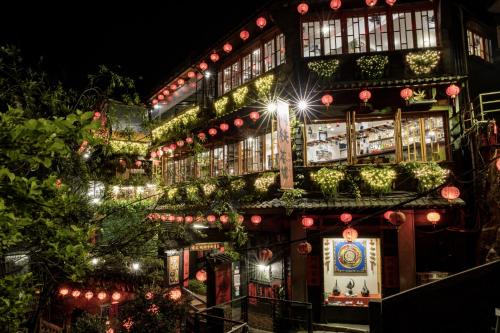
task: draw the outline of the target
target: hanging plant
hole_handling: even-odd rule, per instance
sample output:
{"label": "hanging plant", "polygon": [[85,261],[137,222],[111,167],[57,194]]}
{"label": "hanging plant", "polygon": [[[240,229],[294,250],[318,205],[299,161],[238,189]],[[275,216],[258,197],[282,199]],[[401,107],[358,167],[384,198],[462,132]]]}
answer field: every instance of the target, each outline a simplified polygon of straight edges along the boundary
{"label": "hanging plant", "polygon": [[275,75],[271,74],[259,78],[255,80],[254,84],[256,89],[256,93],[258,98],[265,101],[269,99],[270,97],[272,86],[274,82],[274,76]]}
{"label": "hanging plant", "polygon": [[240,178],[241,179],[236,179],[231,181],[230,184],[230,188],[233,193],[237,193],[242,191],[246,186],[246,184],[245,180]]}
{"label": "hanging plant", "polygon": [[377,79],[381,78],[384,74],[385,68],[389,61],[388,56],[378,55],[372,55],[368,56],[362,56],[357,59],[357,64],[360,69],[363,76],[369,79]]}
{"label": "hanging plant", "polygon": [[175,187],[170,187],[172,188],[168,188],[166,191],[167,200],[170,202],[174,202],[178,198],[179,192],[179,188]]}
{"label": "hanging plant", "polygon": [[416,52],[411,52],[406,55],[406,61],[411,71],[417,75],[423,75],[431,73],[437,66],[439,62],[440,58],[440,51],[434,50],[428,50],[424,51]]}
{"label": "hanging plant", "polygon": [[299,200],[301,199],[305,192],[303,189],[285,189],[280,199],[280,200],[285,208],[286,212],[287,215],[291,215]]}
{"label": "hanging plant", "polygon": [[394,182],[397,176],[397,172],[391,167],[376,168],[374,167],[368,166],[362,168],[360,172],[360,176],[363,181],[368,187],[372,193],[378,194],[387,193],[391,190]]}
{"label": "hanging plant", "polygon": [[345,175],[343,171],[337,169],[327,168],[323,168],[315,172],[311,173],[311,178],[314,183],[318,185],[320,189],[324,196],[328,199],[333,199],[337,195],[340,182],[344,179]]}
{"label": "hanging plant", "polygon": [[186,199],[191,202],[199,202],[200,198],[199,191],[199,187],[194,184],[186,186]]}
{"label": "hanging plant", "polygon": [[200,108],[198,107],[194,107],[188,109],[180,115],[170,119],[163,124],[157,127],[152,130],[152,136],[155,141],[162,138],[166,141],[172,137],[178,135],[178,133],[189,129],[196,126],[200,120],[199,116]]}
{"label": "hanging plant", "polygon": [[217,185],[213,182],[207,182],[201,186],[204,196],[207,198],[211,197],[215,192],[217,189]]}
{"label": "hanging plant", "polygon": [[115,140],[110,140],[109,143],[110,148],[113,153],[118,153],[122,154],[135,155],[146,156],[148,153],[150,145],[147,143],[127,141]]}
{"label": "hanging plant", "polygon": [[275,184],[277,176],[277,174],[273,172],[267,172],[262,174],[255,180],[254,185],[255,189],[259,194],[263,194],[267,193],[271,185]]}
{"label": "hanging plant", "polygon": [[227,107],[229,99],[227,96],[223,96],[214,102],[214,106],[216,111],[216,115],[219,116],[220,116],[224,115],[227,111]]}
{"label": "hanging plant", "polygon": [[247,95],[249,90],[247,86],[242,86],[234,91],[232,94],[234,103],[235,103],[236,108],[240,108],[244,106],[245,104]]}
{"label": "hanging plant", "polygon": [[333,77],[336,73],[339,67],[340,61],[337,59],[333,59],[329,60],[324,60],[312,61],[307,64],[308,68],[314,72],[319,76],[322,78],[329,78]]}
{"label": "hanging plant", "polygon": [[443,168],[438,164],[434,162],[425,163],[413,162],[406,163],[402,163],[400,164],[403,169],[410,174],[417,183],[417,188],[419,192],[425,192],[444,184],[449,176],[450,172],[449,170]]}

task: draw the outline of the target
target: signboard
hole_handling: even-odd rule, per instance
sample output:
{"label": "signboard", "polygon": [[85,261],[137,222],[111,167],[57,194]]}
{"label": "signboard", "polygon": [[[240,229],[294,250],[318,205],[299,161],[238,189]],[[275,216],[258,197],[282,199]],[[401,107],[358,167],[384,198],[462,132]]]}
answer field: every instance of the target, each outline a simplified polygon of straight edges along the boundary
{"label": "signboard", "polygon": [[227,302],[231,300],[231,263],[226,264],[218,265],[215,270],[215,304],[219,304]]}
{"label": "signboard", "polygon": [[168,277],[168,281],[169,285],[174,285],[179,284],[180,276],[180,256],[178,255],[174,255],[167,257]]}
{"label": "signboard", "polygon": [[219,249],[220,247],[220,243],[197,243],[193,245],[191,245],[190,250],[193,251],[203,251],[215,249]]}
{"label": "signboard", "polygon": [[233,262],[232,264],[233,278],[233,291],[232,295],[234,299],[240,296],[241,277],[240,270],[240,263],[238,262]]}
{"label": "signboard", "polygon": [[293,189],[293,170],[292,159],[291,136],[291,131],[289,113],[289,104],[281,100],[278,100],[277,105],[277,136],[278,158],[278,164],[280,172],[280,183],[282,189]]}
{"label": "signboard", "polygon": [[189,274],[189,259],[190,251],[186,249],[183,252],[183,274],[184,286],[187,287],[188,287]]}

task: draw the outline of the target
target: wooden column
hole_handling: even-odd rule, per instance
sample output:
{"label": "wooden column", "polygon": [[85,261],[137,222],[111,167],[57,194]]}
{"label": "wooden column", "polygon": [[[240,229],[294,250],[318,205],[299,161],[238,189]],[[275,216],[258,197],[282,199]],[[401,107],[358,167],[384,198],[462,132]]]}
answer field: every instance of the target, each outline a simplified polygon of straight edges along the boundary
{"label": "wooden column", "polygon": [[[307,256],[303,256],[298,253],[296,249],[298,243],[293,243],[290,250],[291,266],[291,277],[292,293],[291,298],[295,301],[307,302]],[[296,220],[291,220],[291,240],[300,239],[306,237],[306,232],[301,223],[300,217]]]}
{"label": "wooden column", "polygon": [[399,227],[398,236],[398,247],[399,269],[400,291],[406,290],[416,286],[416,264],[415,241],[414,214],[414,210],[403,211],[406,216],[406,222]]}

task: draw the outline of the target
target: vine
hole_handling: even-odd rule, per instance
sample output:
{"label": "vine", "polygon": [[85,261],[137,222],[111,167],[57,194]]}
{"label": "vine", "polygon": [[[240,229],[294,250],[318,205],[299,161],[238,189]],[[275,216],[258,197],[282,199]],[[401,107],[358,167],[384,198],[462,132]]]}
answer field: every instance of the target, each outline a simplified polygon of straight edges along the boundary
{"label": "vine", "polygon": [[339,67],[340,61],[337,59],[333,59],[329,60],[322,60],[312,61],[307,64],[308,68],[314,72],[319,76],[323,78],[330,78],[334,76],[336,74]]}
{"label": "vine", "polygon": [[388,56],[378,55],[372,55],[368,56],[362,56],[357,59],[357,64],[361,71],[364,76],[369,79],[377,79],[381,78],[384,74],[385,68],[389,61]]}

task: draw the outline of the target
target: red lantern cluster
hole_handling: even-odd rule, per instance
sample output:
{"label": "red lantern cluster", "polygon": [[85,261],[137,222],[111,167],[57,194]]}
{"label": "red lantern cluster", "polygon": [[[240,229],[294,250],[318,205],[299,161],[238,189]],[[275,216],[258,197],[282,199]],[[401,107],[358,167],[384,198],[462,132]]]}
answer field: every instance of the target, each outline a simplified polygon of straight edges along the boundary
{"label": "red lantern cluster", "polygon": [[308,12],[309,8],[308,4],[303,2],[304,3],[300,3],[297,7],[297,11],[300,13],[298,14],[304,15]]}
{"label": "red lantern cluster", "polygon": [[306,242],[302,242],[298,244],[297,249],[298,253],[301,255],[307,255],[312,251],[312,247],[310,243]]}
{"label": "red lantern cluster", "polygon": [[303,217],[301,221],[302,224],[304,228],[308,228],[312,226],[313,226],[314,222],[314,219],[311,217]]}
{"label": "red lantern cluster", "polygon": [[[63,297],[70,295],[74,298],[78,298],[82,295],[82,291],[78,289],[74,289],[71,291],[68,287],[63,287],[59,289],[59,294]],[[111,294],[111,297],[114,303],[116,303],[121,299],[123,295],[120,292],[116,291]],[[99,291],[97,294],[97,299],[101,301],[103,301],[108,298],[109,294],[104,291]],[[90,300],[94,297],[95,293],[91,291],[86,291],[83,295],[85,299]]]}

